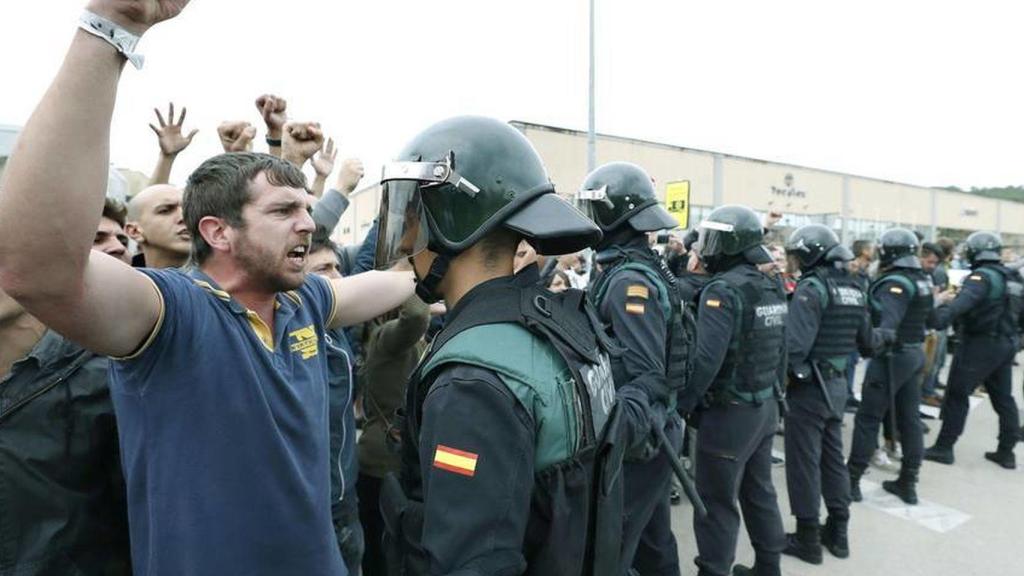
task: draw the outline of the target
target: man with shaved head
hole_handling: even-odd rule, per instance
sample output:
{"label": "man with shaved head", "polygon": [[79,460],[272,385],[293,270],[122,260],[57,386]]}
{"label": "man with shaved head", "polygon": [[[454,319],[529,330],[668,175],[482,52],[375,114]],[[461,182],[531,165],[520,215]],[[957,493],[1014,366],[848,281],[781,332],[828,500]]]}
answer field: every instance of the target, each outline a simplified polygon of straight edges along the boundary
{"label": "man with shaved head", "polygon": [[125,231],[139,246],[140,252],[133,261],[133,265],[154,268],[168,268],[184,266],[189,257],[191,244],[190,236],[183,219],[182,206],[183,193],[181,189],[165,184],[158,184],[145,189],[131,199],[128,205],[128,213]]}

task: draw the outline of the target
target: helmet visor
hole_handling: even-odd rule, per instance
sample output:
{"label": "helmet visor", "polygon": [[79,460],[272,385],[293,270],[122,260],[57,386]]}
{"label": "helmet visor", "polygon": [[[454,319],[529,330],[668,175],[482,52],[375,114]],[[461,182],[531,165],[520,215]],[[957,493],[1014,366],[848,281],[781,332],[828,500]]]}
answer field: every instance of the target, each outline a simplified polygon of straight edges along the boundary
{"label": "helmet visor", "polygon": [[607,186],[601,186],[600,188],[579,190],[577,194],[577,200],[576,207],[593,222],[598,222],[597,204],[599,203],[612,210],[614,206],[611,201],[607,196]]}
{"label": "helmet visor", "polygon": [[421,196],[420,182],[415,180],[395,180],[382,183],[382,192],[378,223],[375,265],[376,269],[388,269],[400,261],[416,255],[427,247],[429,238],[428,228]]}
{"label": "helmet visor", "polygon": [[699,252],[702,257],[716,256],[722,254],[727,254],[729,248],[726,244],[730,233],[734,232],[734,227],[730,224],[711,221],[705,221],[700,224],[699,237],[697,243],[699,247]]}

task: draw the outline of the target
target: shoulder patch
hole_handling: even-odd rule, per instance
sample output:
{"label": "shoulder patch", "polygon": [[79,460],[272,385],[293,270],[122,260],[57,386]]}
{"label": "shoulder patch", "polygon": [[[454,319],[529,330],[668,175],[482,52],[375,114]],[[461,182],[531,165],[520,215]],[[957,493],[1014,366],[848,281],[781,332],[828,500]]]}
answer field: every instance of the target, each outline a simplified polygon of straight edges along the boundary
{"label": "shoulder patch", "polygon": [[474,477],[477,463],[479,456],[474,453],[459,450],[438,444],[435,449],[435,455],[433,463],[433,467],[469,477]]}
{"label": "shoulder patch", "polygon": [[982,275],[978,274],[974,274],[976,275],[970,275],[968,279],[978,281],[984,280],[983,279]]}
{"label": "shoulder patch", "polygon": [[625,305],[625,309],[627,313],[635,315],[644,315],[646,308],[644,303],[635,303],[627,302]]}
{"label": "shoulder patch", "polygon": [[707,307],[716,308],[720,308],[722,304],[720,299],[708,299],[704,302]]}
{"label": "shoulder patch", "polygon": [[904,289],[902,287],[893,285],[889,288],[889,292],[896,294],[902,294],[904,293]]}
{"label": "shoulder patch", "polygon": [[645,299],[645,300],[649,298],[649,291],[648,287],[642,284],[632,284],[627,287],[627,298],[631,297],[636,298]]}

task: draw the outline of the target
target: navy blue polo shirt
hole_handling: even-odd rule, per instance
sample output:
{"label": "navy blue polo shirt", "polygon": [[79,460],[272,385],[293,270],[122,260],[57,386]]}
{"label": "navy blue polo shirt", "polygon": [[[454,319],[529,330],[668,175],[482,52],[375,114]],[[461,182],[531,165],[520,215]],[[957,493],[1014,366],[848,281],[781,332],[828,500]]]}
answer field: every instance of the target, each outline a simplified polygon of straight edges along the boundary
{"label": "navy blue polo shirt", "polygon": [[324,326],[330,322],[335,300],[329,282],[312,274],[298,290],[277,294],[273,334],[262,321],[197,270],[142,270],[156,285],[163,298],[163,316],[149,341],[134,356],[112,363],[111,388],[118,422],[127,484],[133,565],[136,575],[315,575],[346,576],[331,521],[327,385],[328,375]]}

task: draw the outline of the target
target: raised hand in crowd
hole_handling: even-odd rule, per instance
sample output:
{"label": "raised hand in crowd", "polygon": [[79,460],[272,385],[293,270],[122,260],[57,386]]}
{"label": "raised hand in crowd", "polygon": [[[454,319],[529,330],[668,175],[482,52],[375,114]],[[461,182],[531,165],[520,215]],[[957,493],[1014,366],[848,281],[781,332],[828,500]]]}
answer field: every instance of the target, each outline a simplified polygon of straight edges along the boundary
{"label": "raised hand in crowd", "polygon": [[287,101],[282,97],[270,94],[263,94],[256,99],[255,104],[265,123],[267,131],[267,142],[270,154],[280,157],[282,156],[282,142],[284,126],[287,122]]}
{"label": "raised hand in crowd", "polygon": [[160,126],[149,123],[150,127],[157,136],[160,149],[160,155],[156,166],[150,180],[150,185],[169,183],[171,170],[175,159],[178,154],[190,145],[198,130],[193,128],[186,137],[183,133],[183,124],[187,111],[186,107],[182,107],[180,116],[176,122],[173,102],[169,104],[168,115],[166,121],[159,109],[153,108]]}
{"label": "raised hand in crowd", "polygon": [[348,158],[343,161],[338,175],[336,188],[343,196],[347,197],[350,193],[354,191],[365,174],[365,170],[362,161],[358,158]]}
{"label": "raised hand in crowd", "polygon": [[319,123],[313,122],[293,122],[285,125],[283,134],[282,159],[292,163],[300,168],[318,152],[323,147],[324,139]]}
{"label": "raised hand in crowd", "polygon": [[137,35],[141,35],[154,25],[177,16],[191,0],[90,0],[87,4],[86,9],[118,24]]}
{"label": "raised hand in crowd", "polygon": [[244,121],[225,121],[220,124],[217,130],[220,141],[225,152],[243,152],[252,150],[252,142],[256,135],[256,128],[249,123]]}
{"label": "raised hand in crowd", "polygon": [[337,154],[337,150],[334,144],[333,138],[329,138],[326,143],[318,152],[314,157],[311,162],[315,172],[315,178],[311,189],[314,195],[318,198],[322,196],[327,179],[333,171]]}

